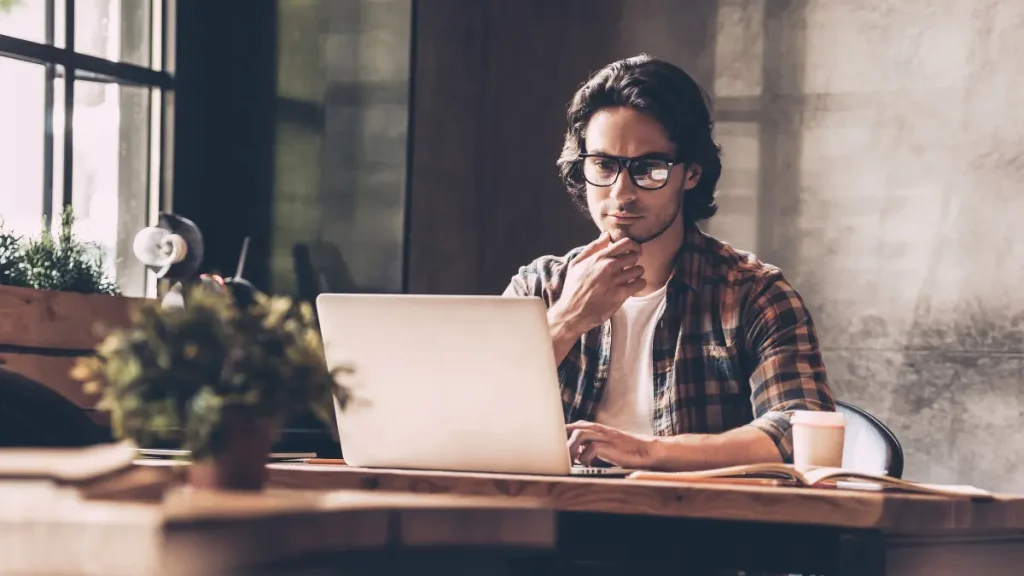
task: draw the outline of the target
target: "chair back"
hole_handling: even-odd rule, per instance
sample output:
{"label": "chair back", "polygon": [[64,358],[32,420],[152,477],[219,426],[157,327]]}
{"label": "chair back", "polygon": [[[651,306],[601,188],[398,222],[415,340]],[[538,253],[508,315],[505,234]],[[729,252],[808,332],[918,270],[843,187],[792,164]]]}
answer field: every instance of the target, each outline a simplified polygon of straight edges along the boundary
{"label": "chair back", "polygon": [[884,470],[891,477],[902,478],[904,460],[902,447],[894,434],[886,425],[863,409],[842,401],[836,401],[836,410],[845,415],[846,427],[843,458],[843,467],[864,472],[879,472]]}

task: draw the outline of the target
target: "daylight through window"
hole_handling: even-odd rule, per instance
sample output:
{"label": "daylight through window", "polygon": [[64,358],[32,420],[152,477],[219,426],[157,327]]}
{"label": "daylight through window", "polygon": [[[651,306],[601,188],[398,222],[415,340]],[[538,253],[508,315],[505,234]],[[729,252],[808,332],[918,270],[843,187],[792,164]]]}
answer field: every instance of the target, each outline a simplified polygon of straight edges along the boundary
{"label": "daylight through window", "polygon": [[171,13],[170,0],[0,0],[0,216],[6,229],[25,235],[37,235],[45,224],[54,227],[63,206],[72,206],[77,217],[77,236],[95,243],[102,252],[107,267],[126,295],[141,296],[153,292],[155,282],[131,254],[134,233],[155,220],[156,212],[169,201],[163,145],[167,138],[167,92],[173,89],[173,77],[165,64],[165,39],[170,37],[165,15]]}

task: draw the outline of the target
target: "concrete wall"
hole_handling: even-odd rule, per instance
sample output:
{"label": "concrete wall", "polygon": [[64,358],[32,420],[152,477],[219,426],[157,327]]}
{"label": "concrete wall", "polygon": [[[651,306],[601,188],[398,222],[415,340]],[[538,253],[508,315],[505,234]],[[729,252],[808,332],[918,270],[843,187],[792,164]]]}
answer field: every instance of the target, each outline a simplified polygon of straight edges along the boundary
{"label": "concrete wall", "polygon": [[725,150],[720,215],[709,223],[708,230],[781,266],[806,298],[817,321],[832,382],[840,397],[869,409],[893,427],[906,448],[907,476],[931,481],[969,483],[1000,490],[1024,490],[1024,417],[1024,241],[1020,229],[1024,210],[1024,62],[1024,3],[1013,0],[904,0],[866,3],[849,0],[720,0],[718,7],[713,87],[719,136]]}

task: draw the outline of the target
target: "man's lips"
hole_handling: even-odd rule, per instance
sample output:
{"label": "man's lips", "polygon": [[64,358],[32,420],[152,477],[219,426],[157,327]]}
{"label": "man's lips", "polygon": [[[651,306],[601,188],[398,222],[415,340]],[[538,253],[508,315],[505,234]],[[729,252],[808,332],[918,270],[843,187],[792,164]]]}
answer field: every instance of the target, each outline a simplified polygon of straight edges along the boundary
{"label": "man's lips", "polygon": [[607,216],[617,221],[632,221],[637,220],[641,218],[641,216],[633,214],[623,213],[609,213]]}

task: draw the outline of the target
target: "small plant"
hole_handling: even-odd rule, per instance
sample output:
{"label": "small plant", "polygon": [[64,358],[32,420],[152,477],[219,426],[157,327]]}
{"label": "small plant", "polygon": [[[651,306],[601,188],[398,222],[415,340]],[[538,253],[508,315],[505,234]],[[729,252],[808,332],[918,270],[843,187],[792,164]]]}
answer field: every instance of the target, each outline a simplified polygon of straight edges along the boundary
{"label": "small plant", "polygon": [[19,286],[37,289],[95,294],[118,295],[120,291],[118,285],[107,277],[104,270],[102,253],[93,244],[79,241],[72,232],[75,219],[72,208],[68,207],[62,211],[60,230],[55,240],[47,226],[36,239],[24,240],[12,233],[3,232],[0,236],[0,285]]}
{"label": "small plant", "polygon": [[347,388],[338,381],[338,374],[351,372],[350,368],[328,369],[311,307],[305,302],[297,304],[287,297],[269,297],[259,293],[251,306],[240,310],[229,295],[198,287],[188,290],[186,308],[161,308],[157,302],[142,302],[134,309],[131,327],[109,334],[97,349],[97,356],[80,360],[71,375],[85,384],[86,392],[102,394],[98,407],[110,412],[115,436],[134,440],[139,446],[152,446],[154,442],[169,441],[191,451],[194,460],[217,455],[225,446],[224,415],[230,410],[270,424],[272,438],[286,419],[311,410],[333,430],[334,400],[344,407],[350,398]]}
{"label": "small plant", "polygon": [[18,235],[4,229],[3,222],[0,220],[0,285],[27,287],[26,271],[22,249],[23,239]]}

